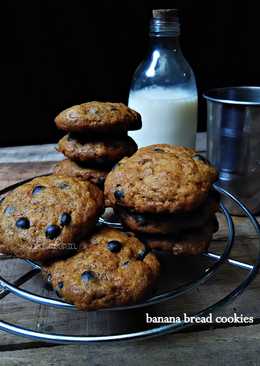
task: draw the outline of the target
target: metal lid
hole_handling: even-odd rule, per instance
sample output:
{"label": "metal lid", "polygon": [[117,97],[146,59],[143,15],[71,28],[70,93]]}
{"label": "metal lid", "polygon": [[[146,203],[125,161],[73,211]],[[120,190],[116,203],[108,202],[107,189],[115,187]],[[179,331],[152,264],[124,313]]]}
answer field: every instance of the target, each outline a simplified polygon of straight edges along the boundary
{"label": "metal lid", "polygon": [[179,36],[180,32],[180,26],[178,14],[178,10],[176,9],[154,9],[152,12],[153,16],[150,22],[150,36],[155,37],[174,37]]}

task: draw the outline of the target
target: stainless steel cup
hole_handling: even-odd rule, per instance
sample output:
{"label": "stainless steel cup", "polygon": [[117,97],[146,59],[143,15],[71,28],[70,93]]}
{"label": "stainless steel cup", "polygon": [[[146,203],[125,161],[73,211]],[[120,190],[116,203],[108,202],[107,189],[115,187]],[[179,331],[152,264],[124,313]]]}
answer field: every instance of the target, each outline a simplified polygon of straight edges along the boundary
{"label": "stainless steel cup", "polygon": [[[209,161],[219,169],[219,182],[221,186],[237,196],[255,213],[260,213],[260,87],[244,86],[242,87],[230,87],[213,89],[205,93],[204,97],[207,101],[207,156]],[[224,202],[232,214],[236,215],[240,215],[241,211],[233,204],[228,201]]]}

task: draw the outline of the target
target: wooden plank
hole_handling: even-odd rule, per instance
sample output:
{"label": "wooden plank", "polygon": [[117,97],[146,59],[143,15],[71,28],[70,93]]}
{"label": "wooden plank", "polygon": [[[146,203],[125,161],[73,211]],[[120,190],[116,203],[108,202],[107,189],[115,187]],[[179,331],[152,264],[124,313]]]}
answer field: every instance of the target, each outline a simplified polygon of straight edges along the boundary
{"label": "wooden plank", "polygon": [[0,189],[19,181],[35,176],[43,174],[47,174],[51,172],[53,167],[57,163],[53,162],[44,162],[40,163],[36,162],[31,162],[29,163],[10,163],[0,164]]}
{"label": "wooden plank", "polygon": [[0,365],[6,366],[55,365],[70,366],[74,364],[79,366],[84,365],[104,365],[147,366],[154,365],[167,366],[175,364],[179,366],[195,365],[204,366],[241,365],[246,366],[259,365],[259,357],[260,325],[238,328],[220,329],[200,332],[170,335],[148,341],[125,343],[107,344],[101,346],[97,344],[85,345],[56,346],[52,347],[46,346],[40,348],[20,350],[13,350],[2,352],[1,357]]}
{"label": "wooden plank", "polygon": [[[245,270],[236,270],[232,267],[223,266],[216,276],[198,289],[179,298],[174,301],[161,304],[137,311],[123,312],[95,312],[89,313],[57,310],[49,307],[36,305],[11,295],[0,301],[0,316],[3,320],[41,331],[76,334],[108,334],[131,330],[145,329],[145,311],[152,316],[180,315],[184,312],[195,312],[213,303],[235,288],[246,275]],[[161,287],[166,287],[168,282],[178,283],[178,277],[188,282],[197,277],[208,267],[209,262],[203,258],[188,258],[178,259],[170,258],[168,266],[163,266],[164,270],[162,274]],[[222,310],[222,313],[231,314],[235,312],[250,316],[260,317],[260,280],[258,279],[250,286],[242,296]],[[21,260],[1,260],[1,274],[11,280],[28,270],[28,265]],[[250,262],[250,257],[254,256],[256,239],[241,239],[234,248],[232,255],[235,259]],[[54,293],[44,290],[40,275],[28,284],[26,288],[41,295],[55,297]],[[3,333],[0,345],[16,344],[21,342],[20,338]],[[213,246],[217,247],[222,245],[221,241],[215,240]],[[31,341],[23,340],[23,344]],[[160,259],[165,261],[165,257]]]}
{"label": "wooden plank", "polygon": [[57,152],[56,148],[56,144],[46,144],[42,145],[22,146],[0,148],[0,163],[25,162],[37,162],[56,161],[64,159],[63,154]]}

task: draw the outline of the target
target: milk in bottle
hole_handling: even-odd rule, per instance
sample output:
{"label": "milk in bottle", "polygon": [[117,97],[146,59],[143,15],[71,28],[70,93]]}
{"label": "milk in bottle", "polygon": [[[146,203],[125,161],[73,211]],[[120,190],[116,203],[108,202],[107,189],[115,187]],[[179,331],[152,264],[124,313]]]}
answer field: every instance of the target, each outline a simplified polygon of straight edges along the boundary
{"label": "milk in bottle", "polygon": [[150,26],[150,30],[151,46],[147,57],[139,66],[134,75],[128,101],[129,106],[139,112],[142,117],[143,126],[141,130],[132,132],[128,134],[135,139],[139,147],[145,146],[158,143],[167,143],[181,145],[189,147],[195,147],[195,142],[197,126],[197,93],[196,84],[193,72],[182,53],[179,44],[180,27],[178,17],[177,10],[173,9],[165,10],[154,10]]}

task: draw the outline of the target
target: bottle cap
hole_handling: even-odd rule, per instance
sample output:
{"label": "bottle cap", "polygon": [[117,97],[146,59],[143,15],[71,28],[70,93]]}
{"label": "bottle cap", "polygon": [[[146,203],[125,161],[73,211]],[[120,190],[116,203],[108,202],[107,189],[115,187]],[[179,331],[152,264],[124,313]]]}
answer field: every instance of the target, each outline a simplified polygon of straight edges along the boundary
{"label": "bottle cap", "polygon": [[150,23],[150,36],[155,37],[174,37],[179,35],[180,33],[180,27],[178,13],[178,9],[155,9],[151,12],[153,16]]}

